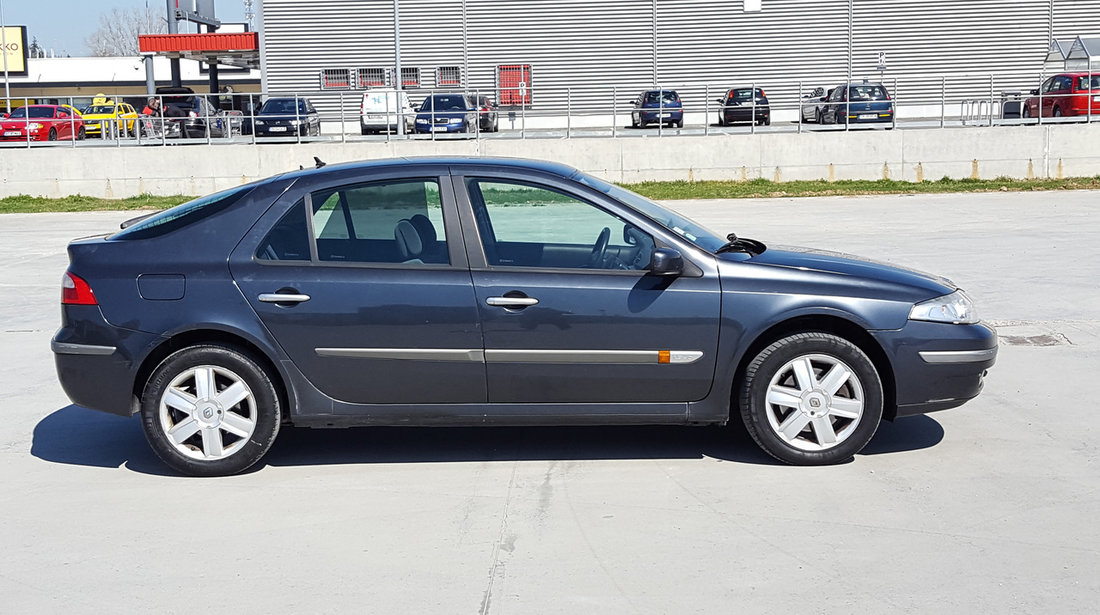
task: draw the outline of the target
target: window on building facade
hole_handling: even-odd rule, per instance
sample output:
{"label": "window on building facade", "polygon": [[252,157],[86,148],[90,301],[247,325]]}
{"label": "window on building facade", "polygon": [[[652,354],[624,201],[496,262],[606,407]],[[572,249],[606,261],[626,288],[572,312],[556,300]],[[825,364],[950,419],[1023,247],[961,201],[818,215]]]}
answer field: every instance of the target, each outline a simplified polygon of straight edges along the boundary
{"label": "window on building facade", "polygon": [[402,87],[420,87],[421,82],[420,69],[417,67],[401,67],[402,83]]}
{"label": "window on building facade", "polygon": [[320,77],[321,79],[321,89],[347,89],[351,88],[350,69],[336,68],[334,69],[322,69]]}
{"label": "window on building facade", "polygon": [[462,85],[462,78],[461,68],[456,66],[446,66],[437,68],[436,77],[436,84],[439,86],[458,86]]}
{"label": "window on building facade", "polygon": [[505,106],[523,106],[530,105],[532,100],[531,65],[527,64],[514,64],[510,65],[498,65],[497,70],[498,105]]}
{"label": "window on building facade", "polygon": [[385,68],[359,68],[357,71],[357,84],[359,88],[368,88],[389,85],[388,72]]}

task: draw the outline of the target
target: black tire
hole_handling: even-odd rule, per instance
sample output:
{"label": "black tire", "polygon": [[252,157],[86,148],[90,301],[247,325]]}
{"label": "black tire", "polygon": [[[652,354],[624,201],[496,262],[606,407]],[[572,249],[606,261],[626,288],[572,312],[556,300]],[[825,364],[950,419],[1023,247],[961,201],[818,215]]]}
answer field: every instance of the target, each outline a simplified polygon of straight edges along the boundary
{"label": "black tire", "polygon": [[1021,116],[1024,119],[1030,119],[1030,111],[1029,107],[1025,104],[1022,109]]}
{"label": "black tire", "polygon": [[823,114],[821,110],[817,110],[815,114],[815,123],[822,125],[825,123]]}
{"label": "black tire", "polygon": [[[846,461],[863,449],[873,436],[881,420],[883,408],[882,383],[875,365],[860,348],[843,338],[827,333],[811,332],[792,335],[776,341],[762,350],[747,366],[738,393],[740,413],[748,432],[763,450],[780,461],[795,465],[824,465]],[[839,365],[847,369],[847,376],[833,393],[827,393],[822,386],[828,369]],[[776,386],[802,396],[787,397],[799,402],[798,408],[767,401],[774,379]],[[812,386],[805,386],[797,381],[795,363],[804,365],[808,359],[814,375]],[[789,436],[781,435],[779,429],[784,426],[800,430]],[[861,402],[857,416],[837,416],[833,412],[856,413],[852,408]],[[838,440],[829,444],[828,433]]]}
{"label": "black tire", "polygon": [[1052,113],[1053,117],[1062,117],[1062,112],[1060,108],[1060,107],[1055,106]]}
{"label": "black tire", "polygon": [[[154,451],[168,466],[181,473],[194,476],[225,476],[239,473],[254,465],[270,448],[278,433],[282,416],[280,401],[272,380],[258,361],[239,349],[216,345],[197,345],[180,350],[168,356],[152,373],[145,386],[141,399],[142,423],[147,440]],[[162,403],[168,391],[182,391],[195,399],[193,414]],[[249,396],[229,406],[230,400],[217,398],[242,382]],[[207,367],[212,368],[206,388],[216,394],[203,396],[200,391],[199,374],[204,374]],[[180,443],[173,442],[167,430],[180,427],[191,434]],[[210,453],[217,454],[217,447],[223,447],[220,457],[210,459]],[[251,433],[241,427],[245,423],[251,423]]]}
{"label": "black tire", "polygon": [[58,139],[58,135],[56,130],[55,128],[51,128],[48,133],[47,138],[48,141],[55,141]]}
{"label": "black tire", "polygon": [[720,113],[718,117],[717,125],[721,127],[726,125],[726,123],[722,114]]}
{"label": "black tire", "polygon": [[82,126],[78,129],[77,140],[85,140],[86,136],[85,128]]}
{"label": "black tire", "polygon": [[766,126],[770,126],[771,122],[770,119],[770,115],[763,117],[763,125]]}
{"label": "black tire", "polygon": [[676,127],[682,129],[684,125],[684,123],[682,119],[676,122]]}

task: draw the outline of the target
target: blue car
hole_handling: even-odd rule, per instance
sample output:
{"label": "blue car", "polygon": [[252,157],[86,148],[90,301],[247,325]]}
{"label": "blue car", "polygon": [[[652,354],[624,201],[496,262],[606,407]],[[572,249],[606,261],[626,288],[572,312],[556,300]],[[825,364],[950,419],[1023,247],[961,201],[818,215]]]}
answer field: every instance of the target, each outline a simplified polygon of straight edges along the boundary
{"label": "blue car", "polygon": [[344,164],[287,173],[201,198],[133,222],[117,232],[71,241],[62,292],[62,324],[51,342],[60,382],[74,404],[124,416],[139,414],[148,441],[158,456],[180,473],[209,476],[238,473],[258,462],[283,428],[371,425],[717,425],[741,421],[765,452],[789,464],[828,464],[848,460],[869,442],[881,420],[955,407],[977,395],[998,351],[996,333],[978,320],[968,295],[944,278],[828,252],[767,246],[760,241],[715,233],[628,190],[556,163],[493,158],[414,158]]}
{"label": "blue car", "polygon": [[894,104],[886,88],[880,83],[863,82],[842,84],[832,89],[817,110],[817,123],[822,124],[894,123]]}
{"label": "blue car", "polygon": [[435,132],[448,133],[466,133],[473,132],[477,121],[479,108],[471,97],[461,94],[434,94],[427,97],[417,111],[414,125],[416,133],[423,134]]}
{"label": "blue car", "polygon": [[676,91],[670,90],[648,90],[643,92],[634,100],[632,114],[632,127],[637,128],[644,128],[651,124],[665,124],[671,127],[683,127],[683,105]]}

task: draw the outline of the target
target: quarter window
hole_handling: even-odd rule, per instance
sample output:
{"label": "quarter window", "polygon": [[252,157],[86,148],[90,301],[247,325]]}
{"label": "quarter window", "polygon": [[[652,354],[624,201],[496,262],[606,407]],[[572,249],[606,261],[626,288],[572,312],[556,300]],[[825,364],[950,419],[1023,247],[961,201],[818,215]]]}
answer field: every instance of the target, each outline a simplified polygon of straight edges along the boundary
{"label": "quarter window", "polygon": [[488,262],[492,266],[615,270],[643,270],[648,267],[654,246],[654,239],[625,220],[590,203],[551,188],[516,182],[472,178],[467,180],[467,188],[474,206],[480,233]]}
{"label": "quarter window", "polygon": [[435,179],[414,179],[354,185],[312,193],[312,221],[319,261],[405,264],[449,264],[439,184]]}
{"label": "quarter window", "polygon": [[260,260],[297,261],[310,261],[308,234],[306,223],[304,200],[299,200],[282,218],[268,234],[258,248],[256,256]]}

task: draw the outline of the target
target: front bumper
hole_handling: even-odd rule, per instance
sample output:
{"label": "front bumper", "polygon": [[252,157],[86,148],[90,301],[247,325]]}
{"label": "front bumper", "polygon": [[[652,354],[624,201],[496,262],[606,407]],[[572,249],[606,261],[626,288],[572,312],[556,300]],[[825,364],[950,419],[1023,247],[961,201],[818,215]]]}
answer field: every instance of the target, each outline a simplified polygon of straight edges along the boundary
{"label": "front bumper", "polygon": [[98,306],[62,305],[62,326],[51,341],[59,380],[65,393],[74,404],[117,415],[130,416],[136,409],[133,390],[136,373],[142,359],[162,339],[156,335],[116,327],[106,322]]}
{"label": "front bumper", "polygon": [[958,325],[909,320],[903,329],[886,331],[880,330],[870,332],[885,350],[892,364],[895,387],[896,417],[919,414],[956,407],[977,396],[982,389],[985,373],[995,363],[997,351],[997,333],[986,324]]}
{"label": "front bumper", "polygon": [[256,137],[264,137],[293,136],[297,135],[304,136],[308,134],[308,125],[304,124],[297,126],[284,125],[264,126],[255,125],[254,129]]}
{"label": "front bumper", "polygon": [[417,134],[444,133],[465,133],[470,131],[466,123],[458,124],[416,124],[414,129]]}

